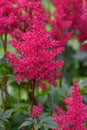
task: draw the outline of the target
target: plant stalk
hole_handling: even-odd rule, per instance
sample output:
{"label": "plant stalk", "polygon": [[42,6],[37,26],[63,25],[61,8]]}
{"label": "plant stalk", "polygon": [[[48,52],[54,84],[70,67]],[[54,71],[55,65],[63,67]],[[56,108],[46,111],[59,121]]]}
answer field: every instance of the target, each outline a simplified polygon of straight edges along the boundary
{"label": "plant stalk", "polygon": [[[31,109],[31,116],[33,113],[33,109],[35,102],[34,103],[34,98],[35,86],[35,80],[32,80],[32,96]],[[32,130],[35,130],[34,124],[32,124]]]}
{"label": "plant stalk", "polygon": [[[60,78],[59,85],[60,87],[62,84],[64,71],[65,69],[65,64],[62,68],[62,72],[61,70],[62,74],[62,77]],[[64,63],[66,63],[66,56],[67,50],[67,46],[65,47],[64,56]]]}
{"label": "plant stalk", "polygon": [[5,73],[3,79],[3,87],[2,92],[3,90],[2,95],[3,96],[2,99],[4,97],[3,101],[4,107],[4,109],[7,109],[8,107],[8,100],[7,87],[7,83],[8,77],[7,76],[8,72],[7,65],[6,57],[7,45],[7,33],[6,35],[5,33],[4,37],[4,39],[2,35],[1,38],[3,46],[4,53],[5,61]]}

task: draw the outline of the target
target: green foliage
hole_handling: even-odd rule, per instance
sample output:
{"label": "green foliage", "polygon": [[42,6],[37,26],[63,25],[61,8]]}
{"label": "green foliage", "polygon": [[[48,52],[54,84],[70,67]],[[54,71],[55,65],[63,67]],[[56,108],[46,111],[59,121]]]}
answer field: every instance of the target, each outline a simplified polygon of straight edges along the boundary
{"label": "green foliage", "polygon": [[59,95],[58,88],[52,88],[48,94],[46,101],[45,105],[46,103],[46,108],[47,112],[51,114],[54,110],[54,104],[56,104],[60,105],[62,102],[62,100],[60,96]]}
{"label": "green foliage", "polygon": [[21,125],[28,116],[26,114],[20,113],[14,113],[11,118],[10,121],[9,128],[10,126],[9,130],[18,130],[18,128],[20,125],[20,123]]}
{"label": "green foliage", "polygon": [[3,129],[4,130],[5,128],[5,124],[8,123],[9,123],[8,117],[9,119],[12,113],[12,110],[8,110],[4,111],[3,109],[1,110],[0,111],[0,130]]}
{"label": "green foliage", "polygon": [[58,126],[55,122],[53,118],[47,115],[42,115],[38,118],[36,118],[32,119],[31,117],[29,118],[23,123],[22,124],[19,128],[20,129],[27,126],[31,126],[31,128],[33,124],[35,128],[35,130],[43,130],[41,129],[46,130],[48,130],[50,127],[50,129],[54,128],[58,128]]}

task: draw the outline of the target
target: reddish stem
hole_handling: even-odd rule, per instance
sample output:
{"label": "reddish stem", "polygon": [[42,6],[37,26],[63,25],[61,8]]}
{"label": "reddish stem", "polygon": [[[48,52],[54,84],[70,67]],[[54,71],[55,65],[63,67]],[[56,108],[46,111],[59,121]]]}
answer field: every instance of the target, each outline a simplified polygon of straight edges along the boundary
{"label": "reddish stem", "polygon": [[[32,96],[31,109],[31,116],[33,114],[33,110],[34,102],[34,98],[35,86],[35,80],[32,80]],[[32,126],[32,130],[35,130],[34,125],[33,123]]]}

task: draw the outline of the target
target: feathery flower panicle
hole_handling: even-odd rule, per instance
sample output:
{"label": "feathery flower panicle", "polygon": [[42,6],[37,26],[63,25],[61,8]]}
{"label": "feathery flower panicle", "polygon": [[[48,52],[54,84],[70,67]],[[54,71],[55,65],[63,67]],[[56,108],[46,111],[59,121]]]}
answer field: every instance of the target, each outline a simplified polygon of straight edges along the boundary
{"label": "feathery flower panicle", "polygon": [[17,26],[17,20],[15,16],[15,13],[17,13],[15,9],[13,7],[13,3],[15,3],[9,0],[1,0],[0,3],[0,35],[4,34],[11,33],[12,29],[13,31],[16,26],[17,28],[16,24]]}
{"label": "feathery flower panicle", "polygon": [[85,122],[87,119],[87,106],[82,102],[83,98],[80,93],[80,91],[77,81],[76,82],[75,80],[74,85],[71,96],[66,98],[65,101],[65,102],[67,105],[68,110],[67,111],[63,111],[63,113],[61,109],[61,113],[59,107],[56,106],[56,110],[58,111],[58,114],[53,113],[53,116],[56,122],[56,123],[60,125],[60,128],[58,129],[52,129],[55,130],[62,130],[60,129],[64,130],[68,129],[66,130],[87,130],[87,128],[85,128]]}
{"label": "feathery flower panicle", "polygon": [[[42,14],[43,14],[43,10],[44,10],[43,7],[41,7],[42,2],[41,4],[40,0],[32,0],[34,1],[30,0],[24,0],[26,1],[22,0],[18,0],[17,5],[18,14],[17,15],[18,23],[18,27],[14,29],[14,30],[11,35],[13,35],[11,36],[22,42],[23,38],[22,40],[22,35],[24,34],[33,28],[34,18],[36,11],[38,10],[42,11]],[[43,20],[46,21],[47,20],[47,16],[44,11],[44,14],[45,15],[41,15],[43,16]],[[39,17],[41,18],[41,16]]]}
{"label": "feathery flower panicle", "polygon": [[[71,39],[73,37],[73,33],[81,43],[83,43],[87,40],[87,31],[86,33],[87,27],[87,0],[52,0],[53,4],[55,8],[55,10],[53,14],[54,20],[51,21],[51,25],[53,26],[53,29],[51,33],[52,37],[53,38],[61,42],[60,46],[64,46],[68,43],[69,39]],[[85,43],[84,45],[82,44],[82,48],[83,52],[85,50],[86,52],[87,48],[86,50],[87,46],[86,48],[87,45]]]}
{"label": "feathery flower panicle", "polygon": [[[70,38],[72,38],[73,35],[72,34],[76,35],[80,42],[85,42],[83,41],[87,40],[86,29],[87,31],[87,21],[86,23],[87,19],[87,0],[52,0],[53,4],[54,4],[55,10],[53,16],[54,16],[54,20],[52,21],[53,29],[52,33],[52,37],[56,39],[61,39],[60,35],[61,36],[65,36],[64,37],[66,40],[62,45],[66,45],[66,44]],[[62,39],[63,42],[63,37]]]}
{"label": "feathery flower panicle", "polygon": [[84,3],[83,6],[83,12],[81,16],[82,20],[85,20],[83,21],[87,22],[87,3]]}
{"label": "feathery flower panicle", "polygon": [[19,82],[23,81],[24,79],[37,80],[38,85],[41,85],[41,81],[46,80],[52,84],[56,84],[56,79],[60,77],[61,75],[61,73],[56,70],[59,69],[64,65],[64,61],[56,60],[56,57],[60,54],[61,54],[64,49],[63,47],[59,47],[60,42],[59,42],[55,40],[51,39],[50,33],[46,31],[46,25],[47,15],[45,15],[45,13],[41,3],[39,2],[37,2],[37,11],[36,9],[33,15],[32,22],[32,24],[31,29],[26,33],[22,35],[22,44],[16,40],[12,41],[12,45],[17,49],[20,56],[15,55],[8,52],[8,54],[7,55],[10,60],[10,61],[14,68],[14,73],[18,74],[17,75],[16,80]]}
{"label": "feathery flower panicle", "polygon": [[[78,24],[80,21],[79,20],[81,19],[79,19],[81,15],[82,11],[83,0],[76,0],[78,1],[72,0],[61,0],[63,1],[59,0],[58,1],[56,0],[52,0],[56,8],[57,14],[59,14],[59,18],[60,16],[62,20],[63,21],[67,21],[68,22],[67,25],[66,27],[70,27],[72,29],[76,28],[77,26],[78,28]],[[61,10],[61,11],[58,9],[59,6]],[[60,12],[61,12],[62,13],[62,17],[60,14]],[[54,18],[59,19],[57,17]],[[70,21],[70,24],[68,24],[69,23]]]}
{"label": "feathery flower panicle", "polygon": [[6,34],[10,34],[13,38],[15,38],[20,41],[22,42],[21,36],[26,32],[28,32],[29,29],[30,31],[32,24],[33,20],[32,18],[35,11],[35,10],[39,10],[37,9],[41,10],[40,5],[41,4],[40,0],[32,0],[34,1],[30,0],[1,0],[0,3],[0,35]]}
{"label": "feathery flower panicle", "polygon": [[61,45],[60,43],[60,46],[65,46],[68,41],[71,37],[72,36],[72,32],[67,32],[67,30],[70,26],[72,23],[72,21],[71,21],[67,19],[66,20],[66,15],[63,8],[62,4],[58,1],[51,0],[53,1],[53,4],[55,8],[55,10],[53,14],[54,20],[50,21],[50,22],[53,27],[53,29],[51,33],[51,36],[55,39],[59,41],[60,41]]}
{"label": "feathery flower panicle", "polygon": [[87,40],[87,32],[86,34],[87,26],[87,0],[85,0],[85,1],[82,6],[82,13],[80,19],[80,25],[78,29],[80,30],[80,35],[79,33],[78,37],[81,42],[85,42],[83,41]]}
{"label": "feathery flower panicle", "polygon": [[30,116],[33,118],[39,118],[42,113],[43,104],[41,104],[39,105],[34,108],[33,107],[32,114]]}

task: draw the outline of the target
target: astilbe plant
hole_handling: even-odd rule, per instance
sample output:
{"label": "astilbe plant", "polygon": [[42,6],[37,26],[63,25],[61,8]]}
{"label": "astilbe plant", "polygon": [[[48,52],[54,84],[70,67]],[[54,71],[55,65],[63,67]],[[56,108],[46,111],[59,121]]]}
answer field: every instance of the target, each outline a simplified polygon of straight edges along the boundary
{"label": "astilbe plant", "polygon": [[30,116],[34,119],[35,118],[39,118],[42,113],[43,104],[41,104],[39,105],[34,108],[33,108],[32,112]]}
{"label": "astilbe plant", "polygon": [[[58,0],[52,0],[54,7],[56,7],[54,12],[53,29],[53,36],[55,36],[55,38],[60,39],[62,36],[63,34],[65,38],[66,36],[66,40],[64,44],[65,46],[67,42],[70,38],[72,38],[72,34],[74,33],[74,29],[78,29],[77,28],[79,22],[79,19],[81,15],[82,0],[74,1],[76,0],[69,0],[71,1],[66,0],[60,1],[62,0],[56,1]],[[57,33],[54,33],[55,32]]]}
{"label": "astilbe plant", "polygon": [[[56,39],[61,39],[60,35],[61,37],[62,35],[66,36],[66,39],[65,46],[67,42],[71,37],[72,39],[73,34],[77,37],[80,42],[84,42],[87,38],[86,33],[87,23],[85,19],[86,19],[87,15],[87,0],[76,0],[78,1],[72,0],[62,0],[64,1],[58,0],[59,1],[55,0],[52,0],[53,4],[55,8],[54,15],[53,13],[54,20],[52,22],[53,27],[52,36]],[[57,33],[54,33],[55,32]]]}
{"label": "astilbe plant", "polygon": [[[51,36],[52,38],[57,40],[60,41],[59,47],[60,46],[64,47],[66,48],[63,56],[64,60],[64,62],[68,63],[67,62],[67,56],[66,58],[67,52],[67,43],[69,43],[69,40],[75,38],[73,39],[77,39],[81,44],[84,43],[85,40],[87,40],[86,30],[87,26],[86,18],[87,14],[86,16],[87,8],[87,0],[61,0],[63,1],[59,0],[52,0],[53,5],[55,8],[55,9],[52,16],[53,16],[53,19],[50,20],[50,22],[52,26]],[[66,69],[63,69],[66,68],[66,63],[65,65],[62,70],[62,73],[65,74]],[[81,48],[85,48],[86,51],[86,44],[81,46],[83,47]],[[60,87],[62,83],[62,77],[60,80]]]}
{"label": "astilbe plant", "polygon": [[[34,1],[30,0],[25,0],[25,1],[23,0],[19,1],[21,0],[17,0],[15,3],[17,12],[16,14],[16,18],[18,22],[17,25],[18,25],[17,28],[15,28],[13,33],[10,34],[18,40],[22,42],[22,38],[21,35],[29,31],[30,30],[31,30],[33,22],[33,16],[35,11],[36,13],[36,10],[38,10],[44,7],[41,6],[41,1],[39,0],[32,0]],[[46,15],[43,16],[42,14],[42,16],[46,18]]]}
{"label": "astilbe plant", "polygon": [[17,20],[14,14],[15,14],[16,10],[13,8],[13,4],[14,2],[9,1],[11,0],[4,1],[6,0],[1,0],[0,3],[0,35],[6,34],[11,32],[14,28],[14,26],[15,28],[17,24]]}
{"label": "astilbe plant", "polygon": [[10,0],[4,1],[6,0],[1,0],[0,5],[0,36],[2,36],[4,34],[9,34],[12,36],[10,37],[17,38],[17,40],[21,41],[21,37],[22,33],[24,33],[28,31],[30,28],[31,30],[32,20],[33,22],[32,16],[33,18],[33,12],[34,14],[35,10],[38,10],[40,6],[40,2],[41,4],[40,0],[33,0],[35,1],[29,0],[30,1],[26,0],[25,1],[23,0],[14,0],[16,1],[12,0]]}
{"label": "astilbe plant", "polygon": [[61,76],[61,75],[60,71],[58,74],[57,69],[62,67],[64,64],[64,62],[59,60],[56,60],[56,57],[60,54],[61,54],[64,49],[63,47],[59,47],[60,42],[55,40],[52,40],[49,32],[46,31],[46,23],[47,15],[45,18],[44,11],[40,2],[39,1],[38,8],[34,13],[33,15],[31,29],[26,33],[22,35],[22,41],[21,43],[16,40],[14,40],[13,39],[12,44],[18,51],[20,56],[15,55],[17,54],[12,54],[8,52],[7,55],[10,60],[10,63],[13,65],[14,69],[14,73],[18,74],[17,75],[16,80],[19,82],[24,81],[24,79],[35,80],[37,81],[38,85],[40,85],[41,81],[46,80],[53,84],[56,84],[56,79]]}
{"label": "astilbe plant", "polygon": [[68,16],[67,18],[66,13],[64,9],[63,4],[61,1],[52,0],[53,4],[55,8],[53,15],[54,19],[50,21],[53,28],[52,32],[51,33],[53,38],[60,41],[61,42],[60,46],[65,46],[70,38],[72,37],[72,32],[74,31],[69,31],[69,27],[71,26],[72,22],[72,20],[68,19]]}
{"label": "astilbe plant", "polygon": [[38,123],[40,123],[40,117],[42,114],[43,104],[42,104],[35,106],[32,110],[31,114],[29,114],[29,118],[24,122],[23,122],[19,128],[19,129],[23,128],[27,128],[25,127],[30,126],[32,130],[36,130],[35,129],[37,130],[42,126]]}
{"label": "astilbe plant", "polygon": [[87,119],[87,104],[86,106],[83,102],[83,96],[81,96],[79,87],[77,82],[75,80],[74,85],[71,96],[66,98],[65,100],[66,106],[67,104],[67,109],[69,110],[65,111],[61,109],[61,108],[56,105],[55,106],[56,111],[57,109],[57,114],[53,113],[53,116],[56,122],[56,123],[60,125],[60,128],[56,129],[55,128],[52,130],[67,130],[65,129],[70,130],[87,130],[87,128],[85,128],[85,122]]}
{"label": "astilbe plant", "polygon": [[81,46],[81,50],[83,51],[87,51],[87,37],[86,33],[87,23],[87,2],[85,1],[83,5],[83,12],[81,16],[82,21],[81,19],[82,23],[83,26],[84,24],[84,27],[81,26],[82,34],[84,35],[83,40],[82,38],[83,44]]}
{"label": "astilbe plant", "polygon": [[87,20],[86,22],[87,16],[87,1],[85,0],[84,0],[82,6],[82,10],[80,18],[80,22],[78,23],[78,27],[79,33],[78,38],[80,42],[84,42],[87,38],[86,32],[87,26]]}
{"label": "astilbe plant", "polygon": [[[34,93],[36,86],[40,86],[44,89],[46,89],[45,83],[49,82],[50,84],[55,85],[57,84],[57,79],[61,77],[62,75],[61,71],[60,70],[64,65],[64,61],[62,60],[58,60],[58,56],[65,50],[65,47],[69,40],[70,39],[72,38],[73,34],[77,36],[80,42],[84,42],[87,38],[86,32],[87,24],[86,17],[87,19],[87,1],[79,0],[52,0],[54,7],[55,5],[55,10],[53,14],[53,20],[49,20],[49,17],[43,8],[41,0],[1,0],[0,7],[0,34],[2,41],[6,46],[7,43],[7,36],[9,33],[13,40],[10,42],[16,50],[17,54],[13,53],[7,52],[7,57],[8,57],[16,75],[16,81],[19,83],[25,81],[30,82],[31,84],[32,91],[31,112],[29,116],[32,120],[39,119],[42,113],[42,111],[43,105],[41,104],[33,108],[35,104],[34,103]],[[66,111],[62,110],[61,108],[56,105],[55,104],[55,108],[57,112],[57,114],[53,113],[53,117],[58,125],[61,127],[59,128],[57,127],[52,130],[87,130],[87,128],[85,128],[85,122],[87,119],[87,106],[82,102],[83,98],[80,93],[80,92],[77,81],[76,83],[75,81],[71,97],[66,97],[65,101],[68,110]],[[47,32],[46,27],[46,26],[49,22],[52,25],[53,29],[51,32]],[[35,122],[31,123],[32,130],[36,129],[35,128]],[[3,39],[3,34],[5,34],[5,39]],[[6,52],[6,47],[5,48],[5,54]],[[7,78],[6,80],[6,85],[7,83]],[[7,74],[5,74],[6,78]],[[49,127],[52,128],[54,127]]]}

